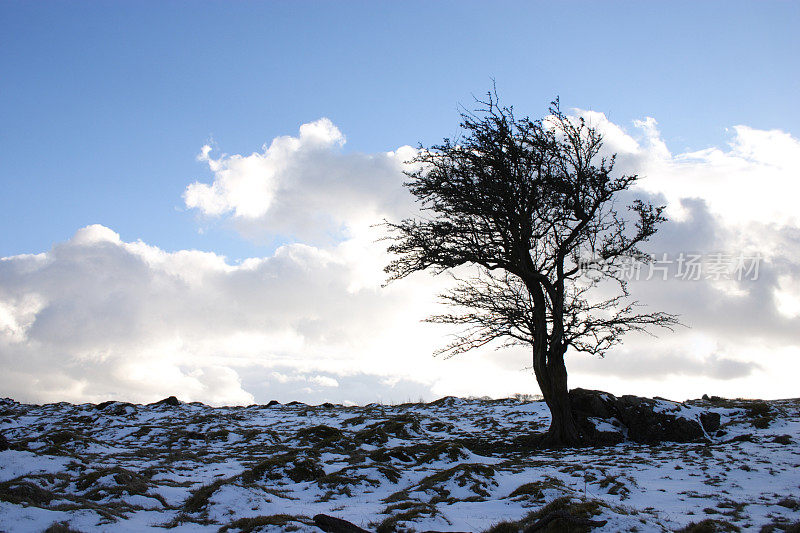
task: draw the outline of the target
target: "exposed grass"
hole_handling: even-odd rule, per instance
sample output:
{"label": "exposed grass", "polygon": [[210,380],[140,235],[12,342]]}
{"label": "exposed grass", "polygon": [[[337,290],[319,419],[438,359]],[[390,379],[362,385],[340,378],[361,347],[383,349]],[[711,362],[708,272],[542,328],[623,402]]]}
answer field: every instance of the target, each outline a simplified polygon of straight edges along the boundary
{"label": "exposed grass", "polygon": [[376,533],[392,533],[396,531],[400,531],[399,526],[406,522],[411,522],[423,518],[428,518],[438,515],[437,507],[428,503],[418,502],[404,502],[388,506],[381,514],[391,514],[376,526]]}
{"label": "exposed grass", "polygon": [[284,514],[276,514],[272,515],[263,515],[252,517],[248,517],[237,519],[223,526],[219,529],[219,533],[224,533],[230,530],[236,530],[242,533],[251,533],[264,526],[281,526],[283,531],[291,532],[299,530],[301,525],[314,525],[313,520],[306,516],[299,516]]}
{"label": "exposed grass", "polygon": [[190,497],[186,499],[183,505],[183,509],[187,512],[192,513],[196,513],[204,511],[214,493],[227,483],[231,481],[230,479],[219,479],[209,484],[205,485],[194,491]]}
{"label": "exposed grass", "polygon": [[739,527],[727,521],[718,519],[706,519],[699,522],[692,522],[685,527],[677,531],[677,533],[736,533],[742,531]]}
{"label": "exposed grass", "polygon": [[30,481],[18,480],[10,480],[12,481],[0,482],[0,500],[14,504],[21,504],[42,507],[46,505],[54,499],[54,495],[49,491]]}
{"label": "exposed grass", "polygon": [[247,483],[266,480],[277,481],[287,477],[292,481],[296,483],[307,481],[315,481],[325,476],[325,472],[314,457],[304,456],[296,452],[290,452],[263,460],[241,474],[241,479]]}
{"label": "exposed grass", "polygon": [[377,422],[369,425],[355,434],[355,438],[357,441],[373,445],[380,445],[384,444],[388,441],[390,436],[402,439],[408,439],[412,438],[419,433],[421,428],[420,419],[417,415],[410,413],[404,413],[392,417],[386,420]]}
{"label": "exposed grass", "polygon": [[475,496],[460,501],[479,501],[490,496],[489,488],[497,485],[493,478],[496,470],[491,466],[478,463],[459,464],[452,468],[440,471],[425,477],[415,485],[406,489],[396,492],[383,500],[388,503],[408,500],[411,492],[424,492],[432,495],[429,503],[452,502],[451,493],[447,486],[451,481],[460,487],[467,487]]}
{"label": "exposed grass", "polygon": [[78,530],[73,529],[69,526],[68,522],[63,521],[61,522],[55,522],[42,532],[45,533],[83,533]]}
{"label": "exposed grass", "polygon": [[537,500],[543,500],[545,497],[545,490],[549,490],[554,489],[559,490],[563,490],[565,486],[563,482],[556,478],[550,476],[546,476],[541,480],[533,481],[521,485],[509,494],[508,498],[521,498]]}
{"label": "exposed grass", "polygon": [[325,425],[317,425],[310,427],[301,429],[296,433],[296,437],[302,442],[312,444],[316,444],[325,443],[331,445],[337,443],[346,437],[342,430]]}
{"label": "exposed grass", "polygon": [[[800,502],[790,493],[744,493],[735,483],[755,475],[780,475],[775,481],[784,484],[797,445],[795,409],[787,402],[740,400],[697,400],[699,406],[719,405],[726,437],[712,436],[712,443],[559,450],[537,448],[535,428],[548,425],[540,413],[513,400],[488,401],[446,398],[432,405],[346,407],[304,405],[213,409],[187,403],[175,409],[109,404],[102,408],[62,405],[3,407],[11,419],[25,417],[25,423],[3,431],[22,455],[35,454],[42,471],[0,484],[0,500],[19,507],[22,513],[41,513],[35,507],[64,513],[50,519],[71,520],[73,513],[96,517],[95,530],[130,527],[133,514],[151,506],[158,513],[158,503],[128,496],[143,496],[161,501],[163,528],[203,525],[227,531],[294,530],[311,524],[305,502],[321,512],[347,517],[351,498],[358,498],[361,518],[373,512],[371,528],[382,532],[420,530],[482,506],[466,504],[492,499],[520,517],[533,508],[539,509],[520,519],[496,523],[489,531],[500,533],[523,530],[550,512],[564,512],[565,516],[599,520],[612,517],[628,531],[674,530],[685,518],[661,515],[655,508],[632,509],[617,505],[630,493],[637,492],[638,473],[646,470],[656,486],[688,481],[679,498],[696,521],[686,531],[736,531],[728,526],[759,530],[748,515],[770,517],[762,532],[800,531],[796,518]],[[585,531],[587,526],[556,518],[543,531]],[[68,521],[51,524],[51,531],[70,531]],[[168,507],[160,492],[179,503]],[[648,488],[656,503],[669,494],[657,494]],[[210,481],[202,487],[195,480],[201,475]],[[287,514],[248,516],[268,511]],[[50,452],[67,458],[41,457]]]}
{"label": "exposed grass", "polygon": [[[601,510],[608,505],[596,500],[576,501],[568,497],[561,497],[556,499],[539,509],[530,513],[518,521],[507,521],[501,522],[488,529],[485,533],[517,533],[526,529],[552,513],[564,513],[574,518],[588,520],[600,514]],[[536,530],[537,532],[554,533],[587,533],[591,531],[592,526],[580,524],[563,518],[556,518],[541,528]]]}

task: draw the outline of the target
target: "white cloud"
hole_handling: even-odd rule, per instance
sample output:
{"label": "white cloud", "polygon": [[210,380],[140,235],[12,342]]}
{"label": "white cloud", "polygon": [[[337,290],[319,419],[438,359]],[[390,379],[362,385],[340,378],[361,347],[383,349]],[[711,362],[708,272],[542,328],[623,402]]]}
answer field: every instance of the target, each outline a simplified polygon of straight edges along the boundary
{"label": "white cloud", "polygon": [[335,379],[328,376],[317,375],[310,378],[311,382],[319,385],[325,387],[339,387],[339,382]]}
{"label": "white cloud", "polygon": [[[387,375],[409,376],[431,364],[425,344],[432,340],[423,332],[420,340],[405,338],[401,329],[417,327],[417,303],[427,304],[428,289],[418,294],[393,288],[380,290],[381,275],[361,279],[362,253],[383,257],[374,234],[361,243],[351,240],[326,250],[302,244],[282,246],[272,256],[251,259],[234,266],[212,253],[185,250],[169,253],[141,242],[123,242],[108,227],[92,226],[78,230],[74,237],[43,254],[8,257],[0,261],[0,361],[9,371],[0,376],[0,386],[5,394],[27,401],[123,399],[148,402],[174,393],[182,399],[221,403],[248,403],[270,391],[244,390],[242,367],[289,368],[309,385],[309,391],[338,386],[336,375],[373,374],[376,382]],[[288,379],[277,369],[265,382],[279,384]],[[432,281],[422,277],[410,286],[430,285]],[[386,359],[376,360],[374,356],[379,350]],[[381,346],[384,341],[392,343],[391,350]]]}
{"label": "white cloud", "polygon": [[[451,360],[432,359],[431,350],[446,343],[447,328],[419,322],[434,310],[435,296],[447,279],[418,275],[381,289],[387,256],[372,223],[414,214],[414,205],[402,186],[404,162],[414,156],[411,147],[378,154],[342,153],[344,136],[326,119],[301,126],[298,137],[280,137],[256,154],[211,156],[211,147],[204,147],[200,156],[212,173],[211,182],[190,184],[185,193],[185,204],[205,216],[231,221],[244,236],[287,235],[303,241],[281,247],[271,255],[232,264],[218,254],[188,250],[168,252],[143,242],[124,242],[112,229],[92,224],[45,253],[0,259],[0,362],[6,370],[0,377],[3,393],[24,401],[99,401],[111,398],[148,402],[170,395],[217,404],[290,399],[319,402],[407,401],[449,394],[500,395],[535,391],[527,350],[480,351]],[[641,193],[667,202],[679,216],[663,227],[650,249],[663,252],[757,249],[766,253],[761,281],[727,290],[706,282],[635,283],[633,294],[656,309],[680,313],[693,329],[662,335],[656,343],[648,337],[633,337],[603,362],[570,355],[571,384],[682,398],[707,392],[759,396],[788,396],[795,388],[800,325],[792,295],[800,279],[800,237],[792,205],[796,185],[798,141],[787,134],[737,127],[730,147],[673,156],[661,139],[653,118],[635,123],[636,138],[597,112],[583,114],[605,131],[608,150],[619,152],[619,169],[644,173]]]}
{"label": "white cloud", "polygon": [[605,137],[605,149],[607,153],[618,153],[618,171],[640,175],[639,187],[643,190],[664,195],[668,202],[668,211],[675,219],[686,215],[679,205],[682,198],[701,198],[706,201],[711,212],[721,216],[728,224],[746,224],[751,222],[787,224],[797,226],[800,222],[796,200],[800,194],[800,141],[788,133],[777,130],[763,131],[740,125],[732,128],[732,137],[727,149],[713,147],[695,152],[672,154],[660,136],[656,121],[651,118],[634,122],[634,134],[630,134],[598,112],[578,111],[590,123],[598,127]]}
{"label": "white cloud", "polygon": [[344,135],[328,120],[324,118],[301,126],[298,137],[278,137],[262,151],[245,156],[223,154],[214,160],[209,146],[204,146],[199,159],[207,163],[214,176],[210,184],[195,182],[187,187],[183,197],[187,207],[196,209],[203,215],[214,217],[230,214],[238,229],[249,236],[270,235],[285,235],[298,238],[306,242],[339,240],[358,227],[369,224],[383,216],[397,216],[410,210],[411,198],[402,188],[404,163],[414,157],[415,151],[407,146],[394,151],[376,154],[344,154],[339,150],[345,141]]}

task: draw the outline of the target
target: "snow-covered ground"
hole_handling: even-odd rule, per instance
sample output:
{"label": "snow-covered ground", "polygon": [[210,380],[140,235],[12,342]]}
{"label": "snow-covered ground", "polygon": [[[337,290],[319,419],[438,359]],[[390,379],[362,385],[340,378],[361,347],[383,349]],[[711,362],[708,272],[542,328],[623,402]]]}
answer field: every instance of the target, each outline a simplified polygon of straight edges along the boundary
{"label": "snow-covered ground", "polygon": [[[732,400],[694,401],[692,405],[721,413],[722,429],[707,442],[650,446],[626,443],[611,447],[553,451],[531,450],[526,437],[547,427],[549,414],[543,402],[446,398],[429,404],[345,406],[299,404],[214,408],[199,404],[141,406],[121,403],[75,405],[64,403],[37,406],[0,399],[0,432],[12,447],[0,453],[0,531],[56,531],[139,531],[168,528],[178,531],[318,531],[311,518],[319,512],[345,519],[371,531],[514,531],[555,509],[606,523],[595,531],[673,531],[709,519],[751,531],[781,531],[800,518],[800,400],[761,402]],[[526,518],[520,525],[497,525]]]}

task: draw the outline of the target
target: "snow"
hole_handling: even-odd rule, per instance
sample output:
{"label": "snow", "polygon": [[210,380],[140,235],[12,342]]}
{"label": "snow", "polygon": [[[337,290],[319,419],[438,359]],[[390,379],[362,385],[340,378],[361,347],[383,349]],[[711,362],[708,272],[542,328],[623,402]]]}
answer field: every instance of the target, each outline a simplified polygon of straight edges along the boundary
{"label": "snow", "polygon": [[56,473],[66,469],[70,459],[65,457],[57,457],[45,455],[40,455],[27,451],[5,450],[0,453],[0,481],[6,481],[23,476],[50,473]]}
{"label": "snow", "polygon": [[[420,531],[483,531],[505,520],[517,520],[559,498],[570,498],[573,503],[600,503],[592,519],[607,521],[598,531],[670,531],[707,518],[727,521],[746,531],[759,531],[763,525],[792,523],[800,520],[800,401],[771,401],[769,416],[756,425],[749,401],[696,401],[683,404],[656,399],[656,409],[695,419],[708,410],[721,414],[722,428],[705,442],[652,445],[625,443],[612,447],[533,451],[525,443],[532,430],[544,431],[550,421],[545,403],[451,398],[432,404],[333,406],[287,405],[213,408],[198,404],[158,406],[48,404],[41,406],[5,401],[0,405],[0,430],[14,448],[0,452],[0,531],[41,531],[60,521],[79,531],[216,531],[225,526],[236,532],[235,520],[257,517],[264,523],[259,531],[282,531],[291,525],[299,531],[318,531],[311,518],[319,512],[342,518],[373,531],[382,521],[386,527]],[[619,430],[606,420],[592,420],[600,431]],[[34,498],[25,482],[40,488]],[[273,516],[290,515],[288,525]],[[326,425],[321,432],[303,430]]]}

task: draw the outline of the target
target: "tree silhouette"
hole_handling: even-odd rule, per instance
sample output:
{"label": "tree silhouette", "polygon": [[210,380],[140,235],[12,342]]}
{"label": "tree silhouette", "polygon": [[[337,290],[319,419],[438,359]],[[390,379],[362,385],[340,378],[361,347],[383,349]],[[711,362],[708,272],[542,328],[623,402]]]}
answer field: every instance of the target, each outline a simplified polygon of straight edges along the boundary
{"label": "tree silhouette", "polygon": [[[456,312],[429,317],[427,321],[467,326],[455,341],[437,352],[449,357],[500,339],[508,344],[524,344],[532,347],[533,371],[551,414],[551,424],[542,444],[558,446],[581,444],[581,437],[570,410],[564,355],[568,349],[601,356],[619,341],[624,333],[653,326],[670,327],[678,323],[675,316],[664,312],[638,313],[639,303],[630,300],[623,269],[624,262],[649,260],[637,246],[656,233],[658,224],[664,221],[663,208],[637,199],[624,210],[618,210],[614,201],[637,180],[637,175],[612,176],[615,158],[601,158],[602,135],[582,119],[570,118],[561,111],[557,98],[550,106],[548,115],[544,120],[517,119],[511,107],[500,106],[496,92],[490,92],[478,111],[461,113],[463,137],[421,150],[414,160],[419,170],[407,173],[406,186],[421,204],[423,217],[383,223],[389,231],[389,251],[396,256],[385,268],[390,282],[429,268],[436,274],[465,265],[477,266],[477,274],[459,281],[454,289],[441,296]],[[615,282],[614,296],[597,299],[593,293],[608,291],[608,282]],[[603,284],[604,291],[591,291]]]}

